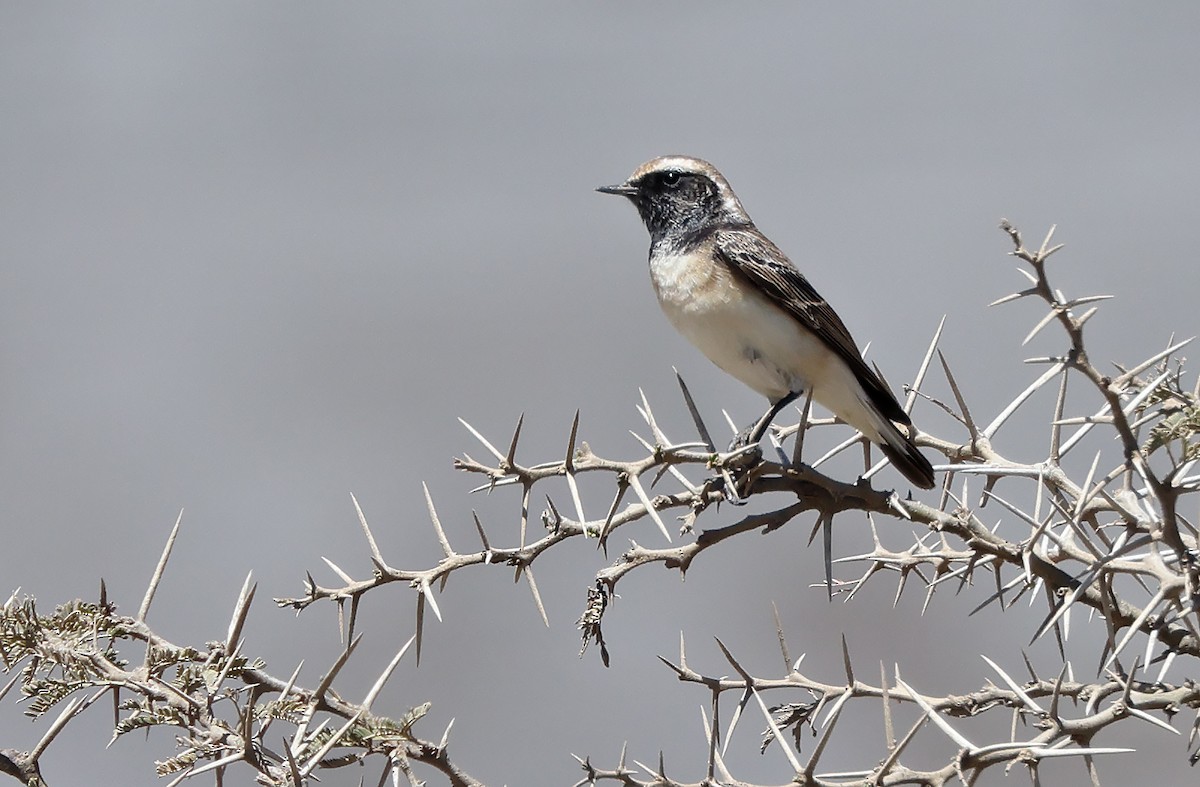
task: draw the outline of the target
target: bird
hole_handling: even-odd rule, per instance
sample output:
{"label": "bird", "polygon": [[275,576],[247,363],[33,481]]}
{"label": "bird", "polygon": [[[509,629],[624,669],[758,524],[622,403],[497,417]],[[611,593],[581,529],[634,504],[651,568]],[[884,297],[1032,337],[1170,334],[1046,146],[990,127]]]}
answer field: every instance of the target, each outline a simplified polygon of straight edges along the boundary
{"label": "bird", "polygon": [[625,182],[596,189],[602,193],[622,196],[632,201],[650,235],[649,272],[660,305],[673,326],[718,367],[768,399],[770,407],[759,421],[735,440],[735,444],[756,445],[782,408],[811,391],[812,399],[870,439],[911,483],[926,490],[934,486],[933,468],[914,443],[912,420],[877,372],[867,365],[842,319],[781,250],[757,228],[723,175],[706,160],[674,154],[655,158],[639,166]]}

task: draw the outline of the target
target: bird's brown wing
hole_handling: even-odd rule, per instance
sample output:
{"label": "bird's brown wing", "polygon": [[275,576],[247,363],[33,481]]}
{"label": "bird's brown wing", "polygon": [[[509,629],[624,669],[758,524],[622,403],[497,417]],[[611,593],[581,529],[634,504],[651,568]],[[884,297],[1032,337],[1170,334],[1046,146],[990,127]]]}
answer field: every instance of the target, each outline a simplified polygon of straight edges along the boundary
{"label": "bird's brown wing", "polygon": [[911,421],[891,392],[874,371],[867,366],[846,326],[824,298],[820,296],[804,276],[774,244],[755,229],[732,228],[717,230],[711,238],[716,256],[734,272],[771,298],[776,304],[795,317],[847,363],[874,404],[885,417],[908,426]]}

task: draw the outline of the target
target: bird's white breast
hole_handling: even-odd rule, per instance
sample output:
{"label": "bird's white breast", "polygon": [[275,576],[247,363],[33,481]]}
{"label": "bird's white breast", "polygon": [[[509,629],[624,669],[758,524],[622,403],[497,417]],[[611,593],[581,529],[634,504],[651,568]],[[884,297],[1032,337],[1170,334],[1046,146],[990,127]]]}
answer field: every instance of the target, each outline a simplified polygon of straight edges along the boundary
{"label": "bird's white breast", "polygon": [[[774,402],[791,392],[812,390],[814,399],[843,419],[862,411],[863,391],[846,363],[790,313],[704,252],[651,256],[650,267],[652,281],[662,309],[675,328],[707,356],[715,365]],[[870,436],[875,429],[860,417],[851,417],[852,424]]]}

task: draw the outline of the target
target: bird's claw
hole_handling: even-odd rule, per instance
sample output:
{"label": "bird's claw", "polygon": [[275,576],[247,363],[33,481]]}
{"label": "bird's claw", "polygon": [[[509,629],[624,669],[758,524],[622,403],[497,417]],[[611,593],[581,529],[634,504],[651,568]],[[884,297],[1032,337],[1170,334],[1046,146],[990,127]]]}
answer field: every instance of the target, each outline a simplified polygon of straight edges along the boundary
{"label": "bird's claw", "polygon": [[728,470],[722,470],[722,489],[725,502],[737,507],[744,506],[748,500],[740,495],[738,488],[741,479]]}
{"label": "bird's claw", "polygon": [[728,449],[730,453],[738,451],[751,445],[751,440],[752,434],[755,429],[756,425],[750,425],[736,434],[729,444]]}
{"label": "bird's claw", "polygon": [[754,476],[754,468],[758,466],[762,460],[761,449],[757,444],[735,446],[727,453],[721,456],[718,466],[726,502],[736,506],[744,505],[748,499],[742,493],[748,492]]}

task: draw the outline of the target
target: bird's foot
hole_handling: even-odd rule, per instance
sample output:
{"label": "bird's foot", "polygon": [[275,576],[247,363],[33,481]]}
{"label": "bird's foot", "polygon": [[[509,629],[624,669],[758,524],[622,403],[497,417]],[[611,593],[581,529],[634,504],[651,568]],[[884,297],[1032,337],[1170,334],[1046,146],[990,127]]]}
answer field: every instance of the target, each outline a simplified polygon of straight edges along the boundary
{"label": "bird's foot", "polygon": [[801,392],[793,392],[774,402],[759,420],[736,435],[728,448],[731,452],[747,446],[759,443],[770,427],[773,420],[783,408],[798,398]]}
{"label": "bird's foot", "polygon": [[721,456],[717,466],[726,502],[736,506],[744,505],[750,489],[757,475],[756,470],[761,464],[762,456],[760,447],[755,443],[738,445],[742,435],[735,439],[729,452]]}
{"label": "bird's foot", "polygon": [[731,441],[728,447],[728,452],[735,452],[747,447],[758,442],[757,440],[752,442],[752,437],[757,428],[757,424],[753,424],[738,432]]}
{"label": "bird's foot", "polygon": [[743,481],[748,477],[748,473],[744,471],[740,472],[723,469],[721,473],[721,481],[718,485],[722,492],[724,501],[734,506],[744,506],[747,502],[747,498],[743,497],[743,493],[749,490],[739,488],[744,486]]}

